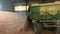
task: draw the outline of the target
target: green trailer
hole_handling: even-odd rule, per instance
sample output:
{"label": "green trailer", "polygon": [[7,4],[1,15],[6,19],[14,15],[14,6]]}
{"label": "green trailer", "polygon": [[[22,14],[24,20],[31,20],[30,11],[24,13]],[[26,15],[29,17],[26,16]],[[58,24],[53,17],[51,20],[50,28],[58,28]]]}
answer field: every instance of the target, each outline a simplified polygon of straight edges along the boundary
{"label": "green trailer", "polygon": [[29,16],[31,19],[40,20],[51,20],[55,19],[56,20],[60,19],[60,4],[56,4],[46,5],[42,5],[42,4],[38,6],[30,6],[30,12]]}
{"label": "green trailer", "polygon": [[57,25],[58,20],[59,22],[60,16],[60,4],[58,3],[47,3],[43,4],[33,3],[30,5],[30,10],[29,17],[31,20],[33,24],[32,28],[34,32],[37,32],[39,34],[42,30],[47,29],[56,31],[54,30],[56,30],[58,26]]}

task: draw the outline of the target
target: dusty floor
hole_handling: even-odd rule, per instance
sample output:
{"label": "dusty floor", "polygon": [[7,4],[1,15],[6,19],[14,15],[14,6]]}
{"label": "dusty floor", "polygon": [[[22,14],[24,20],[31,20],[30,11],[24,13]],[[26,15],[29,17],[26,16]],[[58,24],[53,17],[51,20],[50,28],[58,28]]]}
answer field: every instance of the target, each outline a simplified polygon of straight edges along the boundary
{"label": "dusty floor", "polygon": [[[30,29],[29,29],[27,31],[19,30],[21,31],[17,33],[19,34],[36,34]],[[44,30],[40,33],[43,34],[57,34],[55,32],[47,30]]]}
{"label": "dusty floor", "polygon": [[34,34],[32,30],[28,29],[30,30],[24,31],[20,28],[23,28],[24,24],[23,26],[23,20],[21,20],[22,18],[25,19],[22,17],[23,16],[13,12],[7,12],[3,11],[5,12],[0,11],[0,34]]}
{"label": "dusty floor", "polygon": [[16,13],[12,12],[0,11],[0,34],[17,34],[18,30],[18,29],[22,28],[23,23],[22,22],[24,21],[21,21],[22,17],[21,17]]}
{"label": "dusty floor", "polygon": [[26,31],[21,30],[17,33],[19,34],[36,34],[30,29]]}

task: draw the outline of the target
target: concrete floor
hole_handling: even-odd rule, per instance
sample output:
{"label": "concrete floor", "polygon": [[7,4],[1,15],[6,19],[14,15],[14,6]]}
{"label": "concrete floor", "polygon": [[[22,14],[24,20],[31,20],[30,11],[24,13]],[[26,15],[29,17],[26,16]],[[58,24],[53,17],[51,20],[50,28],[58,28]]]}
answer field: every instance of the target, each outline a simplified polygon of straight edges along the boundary
{"label": "concrete floor", "polygon": [[[26,31],[21,30],[17,33],[20,34],[35,34],[35,32],[34,32],[30,29],[29,29]],[[57,34],[55,32],[47,30],[44,30],[40,33],[43,34]]]}
{"label": "concrete floor", "polygon": [[0,34],[17,34],[18,33],[18,29],[22,28],[23,24],[21,20],[23,18],[21,17],[16,13],[12,12],[10,12],[0,11]]}
{"label": "concrete floor", "polygon": [[30,29],[26,31],[21,30],[17,33],[19,34],[36,34]]}
{"label": "concrete floor", "polygon": [[21,20],[23,18],[22,15],[18,14],[19,13],[10,12],[0,11],[0,34],[34,34],[33,31],[29,29],[30,30],[24,31],[22,30],[24,29],[22,29],[24,25],[24,22],[23,24],[24,20],[25,19]]}

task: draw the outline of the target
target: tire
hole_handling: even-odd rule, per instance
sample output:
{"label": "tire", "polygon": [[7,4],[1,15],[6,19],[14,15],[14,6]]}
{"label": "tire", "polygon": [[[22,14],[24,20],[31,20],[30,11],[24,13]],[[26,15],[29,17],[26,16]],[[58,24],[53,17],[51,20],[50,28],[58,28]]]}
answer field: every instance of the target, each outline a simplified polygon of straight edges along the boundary
{"label": "tire", "polygon": [[34,23],[32,29],[36,34],[40,34],[43,30],[43,25],[41,23],[37,22],[38,23]]}

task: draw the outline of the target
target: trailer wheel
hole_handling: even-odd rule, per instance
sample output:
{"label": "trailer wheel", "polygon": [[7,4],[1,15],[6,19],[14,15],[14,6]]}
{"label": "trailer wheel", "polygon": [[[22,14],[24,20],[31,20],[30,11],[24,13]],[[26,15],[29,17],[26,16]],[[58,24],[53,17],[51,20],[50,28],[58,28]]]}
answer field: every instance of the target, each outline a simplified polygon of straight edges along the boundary
{"label": "trailer wheel", "polygon": [[41,23],[37,22],[38,23],[34,23],[32,28],[33,30],[36,34],[40,34],[43,30],[43,25]]}

